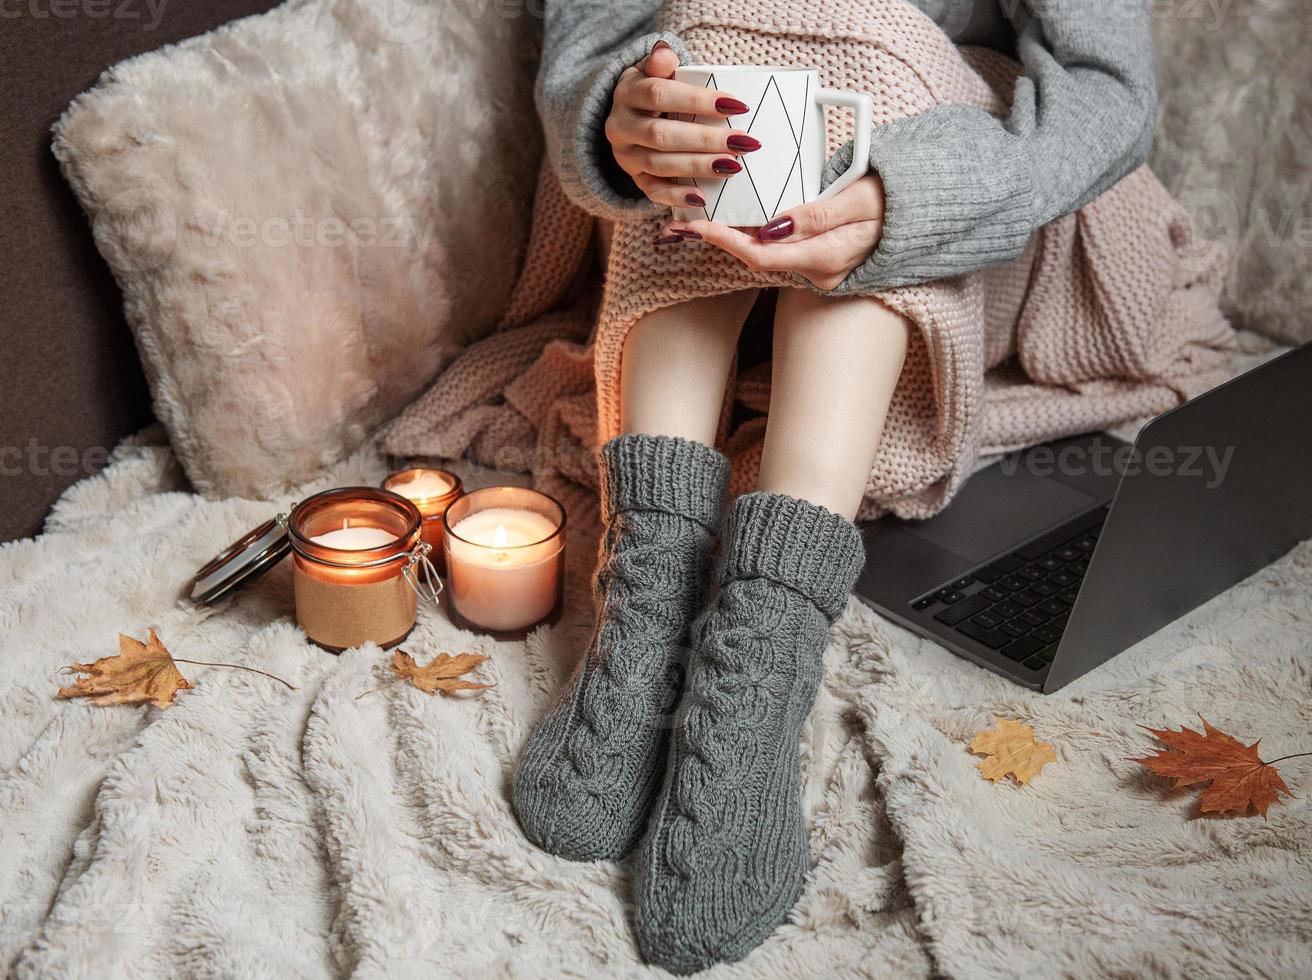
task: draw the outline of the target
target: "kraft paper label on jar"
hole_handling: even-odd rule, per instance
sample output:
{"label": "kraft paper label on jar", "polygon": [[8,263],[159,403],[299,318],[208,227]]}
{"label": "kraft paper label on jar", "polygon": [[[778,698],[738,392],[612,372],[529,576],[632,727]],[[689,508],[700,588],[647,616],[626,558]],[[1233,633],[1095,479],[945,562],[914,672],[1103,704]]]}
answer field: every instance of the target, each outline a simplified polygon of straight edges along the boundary
{"label": "kraft paper label on jar", "polygon": [[323,581],[297,567],[293,576],[294,596],[297,620],[311,640],[325,647],[342,650],[370,642],[386,647],[400,642],[415,625],[417,610],[417,594],[401,575],[368,584],[346,584]]}

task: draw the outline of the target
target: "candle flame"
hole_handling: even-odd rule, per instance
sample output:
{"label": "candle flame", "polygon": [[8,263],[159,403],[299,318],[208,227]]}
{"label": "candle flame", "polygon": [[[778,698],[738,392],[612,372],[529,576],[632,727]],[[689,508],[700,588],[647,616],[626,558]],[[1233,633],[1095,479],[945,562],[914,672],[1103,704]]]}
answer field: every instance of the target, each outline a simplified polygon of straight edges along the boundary
{"label": "candle flame", "polygon": [[503,548],[507,546],[508,542],[508,538],[506,529],[504,525],[498,524],[495,529],[493,537],[494,547]]}

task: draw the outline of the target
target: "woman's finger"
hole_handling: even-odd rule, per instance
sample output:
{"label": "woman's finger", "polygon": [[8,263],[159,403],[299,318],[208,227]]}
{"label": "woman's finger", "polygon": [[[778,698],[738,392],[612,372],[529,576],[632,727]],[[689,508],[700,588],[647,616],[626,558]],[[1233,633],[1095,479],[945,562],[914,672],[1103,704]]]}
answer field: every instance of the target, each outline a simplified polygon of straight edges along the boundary
{"label": "woman's finger", "polygon": [[672,78],[679,64],[678,56],[670,45],[663,40],[655,42],[651,52],[636,67],[645,75],[653,77]]}
{"label": "woman's finger", "polygon": [[855,267],[863,261],[877,240],[879,222],[869,221],[851,223],[814,237],[786,243],[762,243],[753,235],[714,221],[697,220],[690,222],[673,222],[663,230],[660,242],[703,240],[733,255],[754,271],[799,274],[821,289],[833,289],[840,285]]}
{"label": "woman's finger", "polygon": [[761,148],[761,142],[744,132],[727,128],[655,117],[626,108],[611,114],[606,124],[606,135],[612,146],[630,144],[663,152],[689,152],[741,154],[753,152]]}
{"label": "woman's finger", "polygon": [[742,170],[742,164],[731,155],[720,155],[709,153],[667,153],[636,146],[628,146],[615,151],[616,157],[625,171],[631,174],[645,173],[655,177],[720,179],[738,173]]}
{"label": "woman's finger", "polygon": [[766,244],[750,234],[718,222],[701,220],[680,223],[667,229],[670,234],[692,232],[708,243],[716,246],[733,255],[754,271],[771,272],[805,272],[818,268],[826,258],[827,250],[821,243],[809,240],[794,243]]}
{"label": "woman's finger", "polygon": [[639,188],[651,201],[677,208],[706,207],[706,198],[695,186],[684,184],[642,173],[634,178]]}
{"label": "woman's finger", "polygon": [[658,114],[679,114],[717,118],[745,114],[750,108],[737,99],[717,90],[664,78],[642,76],[636,73],[623,80],[616,91],[616,98],[623,105],[640,111]]}
{"label": "woman's finger", "polygon": [[761,241],[774,243],[807,239],[851,223],[870,220],[882,220],[884,209],[884,197],[881,182],[873,175],[859,180],[830,199],[804,204],[789,210],[773,219],[758,230],[757,235]]}

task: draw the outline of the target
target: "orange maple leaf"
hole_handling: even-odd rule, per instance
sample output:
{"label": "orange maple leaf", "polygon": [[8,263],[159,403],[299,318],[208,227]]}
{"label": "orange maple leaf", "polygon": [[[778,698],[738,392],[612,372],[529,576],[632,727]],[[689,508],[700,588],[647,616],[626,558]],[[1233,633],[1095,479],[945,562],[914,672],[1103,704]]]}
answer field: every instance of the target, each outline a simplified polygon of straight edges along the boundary
{"label": "orange maple leaf", "polygon": [[1184,727],[1178,732],[1142,727],[1168,746],[1150,757],[1130,759],[1161,775],[1174,778],[1173,788],[1207,783],[1200,797],[1200,812],[1247,814],[1251,806],[1265,818],[1269,806],[1282,802],[1280,797],[1293,795],[1273,765],[1263,761],[1258,754],[1259,740],[1247,746],[1232,736],[1215,728],[1202,718],[1204,731],[1200,733]]}
{"label": "orange maple leaf", "polygon": [[146,644],[127,635],[119,634],[120,651],[118,655],[102,658],[92,663],[70,665],[64,669],[91,675],[77,678],[74,686],[59,689],[57,697],[62,698],[86,697],[95,705],[150,703],[162,708],[171,706],[176,691],[194,687],[180,673],[170,653],[158,639],[155,630],[151,628]]}

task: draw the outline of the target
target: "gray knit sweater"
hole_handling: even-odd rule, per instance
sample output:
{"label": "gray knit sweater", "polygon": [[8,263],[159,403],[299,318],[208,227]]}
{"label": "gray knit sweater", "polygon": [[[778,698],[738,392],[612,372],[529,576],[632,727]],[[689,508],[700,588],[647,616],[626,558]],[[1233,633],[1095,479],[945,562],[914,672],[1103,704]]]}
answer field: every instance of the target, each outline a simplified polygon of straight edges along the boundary
{"label": "gray knit sweater", "polygon": [[[886,197],[885,225],[879,247],[836,291],[864,292],[965,273],[1019,256],[1034,229],[1084,205],[1145,160],[1153,134],[1156,97],[1148,0],[908,0],[934,18],[956,43],[991,46],[1017,57],[1025,72],[1016,85],[1010,117],[1000,120],[970,105],[950,104],[875,129],[870,162],[883,181]],[[664,38],[687,63],[686,49],[675,35],[651,31],[660,0],[545,0],[544,48],[538,86],[538,102],[551,155],[569,196],[593,214],[622,220],[659,210],[617,166],[602,130],[618,76]],[[850,158],[850,144],[831,160],[830,173],[842,172]]]}

